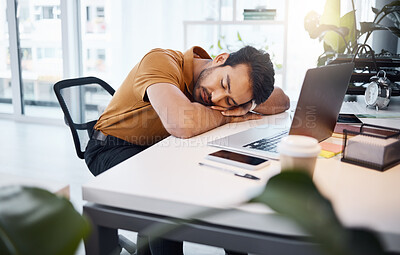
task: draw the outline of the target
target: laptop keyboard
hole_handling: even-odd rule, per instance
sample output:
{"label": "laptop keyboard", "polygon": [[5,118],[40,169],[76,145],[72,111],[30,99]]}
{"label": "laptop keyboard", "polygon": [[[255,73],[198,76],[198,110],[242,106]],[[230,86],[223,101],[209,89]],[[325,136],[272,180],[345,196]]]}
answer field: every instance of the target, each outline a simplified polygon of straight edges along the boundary
{"label": "laptop keyboard", "polygon": [[284,137],[288,135],[289,131],[290,130],[285,130],[271,137],[261,139],[243,146],[243,147],[248,148],[256,149],[271,152],[277,152],[277,145],[281,140]]}

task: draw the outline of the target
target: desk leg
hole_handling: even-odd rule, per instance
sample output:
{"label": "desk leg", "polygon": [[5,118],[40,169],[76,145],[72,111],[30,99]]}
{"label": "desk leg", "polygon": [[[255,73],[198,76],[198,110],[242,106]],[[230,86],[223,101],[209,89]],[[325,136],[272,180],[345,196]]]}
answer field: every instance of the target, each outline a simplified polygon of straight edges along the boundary
{"label": "desk leg", "polygon": [[102,255],[119,254],[121,250],[120,246],[118,244],[118,234],[117,229],[106,227],[100,226],[96,221],[96,215],[93,215],[91,210],[87,210],[84,205],[83,210],[83,214],[90,219],[91,223],[91,232],[89,238],[85,242],[85,250],[87,255]]}

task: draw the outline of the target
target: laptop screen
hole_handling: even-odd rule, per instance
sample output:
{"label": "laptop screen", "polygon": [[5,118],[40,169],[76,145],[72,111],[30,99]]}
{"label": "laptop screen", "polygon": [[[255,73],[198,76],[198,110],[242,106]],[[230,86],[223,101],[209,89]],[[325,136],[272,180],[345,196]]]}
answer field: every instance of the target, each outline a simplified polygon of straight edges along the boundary
{"label": "laptop screen", "polygon": [[351,76],[354,67],[354,63],[346,63],[344,64],[330,65],[309,69],[306,74],[301,91],[292,123],[289,134],[292,135],[304,135],[313,137],[321,141],[331,136],[337,120]]}

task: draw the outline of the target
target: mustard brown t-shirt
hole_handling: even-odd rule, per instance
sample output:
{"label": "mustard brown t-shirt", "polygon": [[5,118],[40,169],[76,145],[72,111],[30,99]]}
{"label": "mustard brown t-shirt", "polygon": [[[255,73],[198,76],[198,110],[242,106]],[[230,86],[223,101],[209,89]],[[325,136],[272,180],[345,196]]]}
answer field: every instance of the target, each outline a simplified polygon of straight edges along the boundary
{"label": "mustard brown t-shirt", "polygon": [[111,135],[137,145],[151,145],[169,136],[160,119],[148,100],[146,93],[146,89],[150,86],[157,83],[168,83],[176,86],[193,102],[193,58],[212,59],[204,49],[195,46],[184,53],[177,51],[165,49],[154,49],[145,55],[142,59],[130,72],[120,87],[115,93],[110,103],[95,125],[95,129],[107,135]]}

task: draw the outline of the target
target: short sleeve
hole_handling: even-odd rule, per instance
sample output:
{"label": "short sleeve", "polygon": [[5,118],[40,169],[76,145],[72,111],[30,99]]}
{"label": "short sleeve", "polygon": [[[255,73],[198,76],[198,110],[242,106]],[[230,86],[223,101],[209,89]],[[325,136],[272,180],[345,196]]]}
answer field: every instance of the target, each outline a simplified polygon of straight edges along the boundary
{"label": "short sleeve", "polygon": [[134,77],[134,90],[136,95],[144,101],[149,101],[146,95],[146,91],[149,86],[158,83],[168,83],[176,86],[181,89],[184,85],[182,68],[183,62],[183,55],[179,52],[174,51],[170,50],[158,49],[154,49],[144,56],[140,62],[137,67],[136,73]]}

